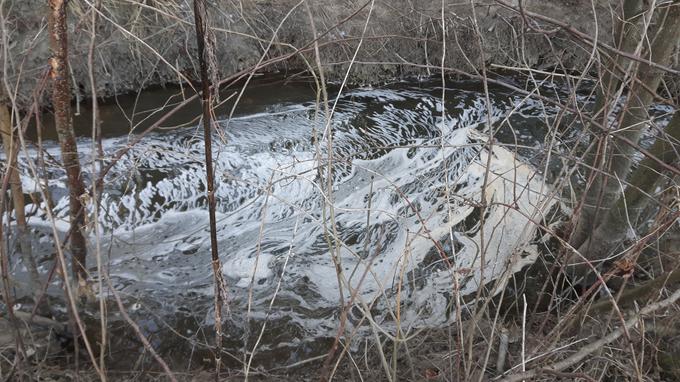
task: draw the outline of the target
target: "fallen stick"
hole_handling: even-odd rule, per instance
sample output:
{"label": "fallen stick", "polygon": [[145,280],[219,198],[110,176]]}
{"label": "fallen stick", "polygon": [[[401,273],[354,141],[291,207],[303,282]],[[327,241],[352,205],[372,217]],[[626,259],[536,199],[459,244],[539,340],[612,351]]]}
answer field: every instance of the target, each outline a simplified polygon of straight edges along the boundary
{"label": "fallen stick", "polygon": [[538,368],[521,373],[509,375],[502,379],[501,382],[516,382],[533,378],[543,373],[549,373],[560,372],[572,366],[576,365],[591,354],[621,337],[625,332],[635,326],[643,316],[647,315],[657,310],[669,307],[677,301],[680,297],[680,289],[677,289],[670,297],[655,303],[646,306],[637,314],[625,322],[623,326],[618,328],[608,335],[582,348],[570,357],[546,367]]}

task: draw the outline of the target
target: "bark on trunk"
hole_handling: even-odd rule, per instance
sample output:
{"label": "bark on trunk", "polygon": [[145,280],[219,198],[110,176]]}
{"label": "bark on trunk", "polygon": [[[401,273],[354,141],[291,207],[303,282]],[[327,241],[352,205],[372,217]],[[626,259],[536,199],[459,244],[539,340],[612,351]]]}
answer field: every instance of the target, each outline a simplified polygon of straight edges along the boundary
{"label": "bark on trunk", "polygon": [[[609,137],[603,137],[608,143],[603,153],[606,163],[599,167],[602,171],[595,174],[593,184],[587,191],[583,208],[576,230],[570,243],[589,259],[599,259],[606,248],[601,248],[591,252],[590,244],[595,242],[588,239],[596,228],[602,224],[622,193],[621,184],[628,177],[631,167],[635,148],[629,145],[619,145]],[[637,69],[636,76],[639,81],[632,84],[628,93],[628,99],[619,119],[618,130],[611,133],[624,137],[633,142],[638,143],[649,119],[648,109],[655,96],[646,89],[658,89],[662,76],[662,72],[648,65],[643,64]],[[652,45],[649,54],[651,61],[664,65],[670,62],[672,52],[680,36],[680,29],[677,24],[680,20],[680,6],[668,6],[660,18],[660,25],[657,32],[654,36]],[[596,168],[598,163],[592,163]]]}
{"label": "bark on trunk", "polygon": [[[612,57],[611,61],[607,63],[607,68],[599,84],[593,111],[594,118],[600,121],[604,126],[608,126],[608,118],[611,112],[611,104],[614,97],[619,91],[626,73],[630,68],[632,61],[622,55]],[[615,39],[615,45],[619,50],[633,54],[643,34],[643,28],[640,24],[641,16],[644,11],[645,2],[641,0],[625,0],[623,5],[621,18],[617,24],[614,35]],[[595,227],[595,219],[597,212],[597,199],[594,204],[592,198],[586,197],[585,204],[579,211],[580,216],[571,239],[571,245],[577,248],[585,239],[586,234]],[[587,156],[586,162],[594,168],[600,168],[605,159],[606,150],[602,149],[605,139],[601,138],[597,149]],[[591,193],[596,189],[596,185],[591,184],[586,188],[585,193]],[[593,136],[600,136],[599,129],[590,129]],[[592,172],[590,180],[593,176],[597,176],[597,172]]]}
{"label": "bark on trunk", "polygon": [[[630,53],[634,52],[643,34],[642,27],[639,22],[644,11],[645,2],[642,0],[626,0],[623,6],[621,21],[617,23],[614,35],[616,40],[615,45],[619,50]],[[621,69],[625,70],[626,66],[630,64],[631,60],[621,55],[614,57],[613,61],[609,63],[608,67],[599,85],[594,110],[595,115],[601,118],[603,125],[607,123],[608,106],[613,96],[618,90],[621,85],[621,79],[625,74]]]}
{"label": "bark on trunk", "polygon": [[214,191],[214,187],[211,140],[212,123],[211,108],[211,89],[207,53],[205,48],[206,42],[206,25],[205,4],[203,0],[194,0],[194,10],[197,44],[202,84],[202,100],[204,145],[207,191],[211,246],[211,259],[215,285],[215,328],[216,332],[215,345],[215,362],[216,372],[215,379],[219,380],[221,365],[222,337],[222,307],[223,303],[222,284],[222,271],[218,252],[217,241],[216,218],[215,213],[216,203]]}
{"label": "bark on trunk", "polygon": [[15,214],[15,219],[17,227],[17,238],[19,242],[22,260],[29,273],[30,288],[33,294],[36,303],[41,290],[40,285],[40,278],[32,253],[31,245],[26,222],[24,196],[19,174],[16,168],[17,142],[13,139],[10,109],[5,105],[0,103],[0,132],[5,153],[6,159],[6,170],[8,173],[10,190]]}
{"label": "bark on trunk", "polygon": [[[592,259],[601,259],[613,251],[626,237],[630,229],[634,229],[642,223],[640,217],[642,213],[649,204],[656,188],[662,178],[658,175],[664,171],[661,164],[646,157],[630,177],[630,183],[625,192],[607,212],[603,220],[592,234],[579,249],[587,252]],[[679,160],[680,146],[680,111],[676,111],[672,119],[666,127],[664,136],[658,137],[649,153],[669,165],[677,164]]]}
{"label": "bark on trunk", "polygon": [[85,194],[84,184],[81,178],[81,170],[73,126],[71,107],[71,92],[70,77],[68,65],[67,16],[66,12],[67,0],[48,0],[50,11],[48,22],[52,55],[50,60],[51,70],[51,77],[53,81],[52,96],[56,129],[61,149],[62,161],[66,172],[69,191],[70,221],[70,235],[69,248],[72,255],[72,270],[80,285],[84,284],[87,279],[86,264],[86,242],[83,231],[85,219],[81,196]]}

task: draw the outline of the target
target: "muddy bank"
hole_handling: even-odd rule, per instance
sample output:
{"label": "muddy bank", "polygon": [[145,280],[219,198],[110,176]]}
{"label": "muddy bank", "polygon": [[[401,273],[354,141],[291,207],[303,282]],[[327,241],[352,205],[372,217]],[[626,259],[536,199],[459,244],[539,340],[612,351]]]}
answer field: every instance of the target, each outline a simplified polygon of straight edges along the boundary
{"label": "muddy bank", "polygon": [[[349,79],[357,83],[374,83],[407,76],[435,74],[441,64],[442,40],[446,41],[445,66],[468,72],[485,65],[494,69],[495,65],[581,72],[587,65],[592,49],[576,42],[563,30],[548,37],[525,27],[519,14],[494,6],[477,4],[475,11],[482,40],[476,37],[471,5],[465,2],[450,2],[445,6],[446,32],[443,36],[440,20],[442,12],[440,1],[378,0],[373,4],[361,1],[343,2],[320,0],[310,1],[308,13],[305,4],[292,0],[233,2],[225,0],[215,0],[208,5],[209,21],[214,33],[214,60],[221,79],[255,66],[264,57],[263,64],[271,59],[288,55],[286,59],[262,66],[258,72],[283,72],[290,75],[303,72],[315,64],[311,42],[314,36],[310,16],[320,37],[320,57],[328,79],[337,80],[343,77],[366,26],[364,40]],[[108,96],[136,91],[149,86],[192,81],[197,78],[196,55],[192,10],[189,2],[102,0],[99,8],[92,68],[98,96]],[[49,46],[46,30],[48,10],[44,0],[6,1],[3,12],[7,34],[7,76],[11,87],[16,86],[20,102],[24,106],[48,70]],[[524,1],[525,9],[567,22],[576,29],[595,35],[596,22],[600,40],[611,43],[614,1],[596,1],[572,0],[534,1]],[[89,1],[70,3],[70,56],[75,97],[86,98],[90,93],[88,54],[92,41],[92,9]],[[670,88],[677,88],[673,81],[669,81]]]}

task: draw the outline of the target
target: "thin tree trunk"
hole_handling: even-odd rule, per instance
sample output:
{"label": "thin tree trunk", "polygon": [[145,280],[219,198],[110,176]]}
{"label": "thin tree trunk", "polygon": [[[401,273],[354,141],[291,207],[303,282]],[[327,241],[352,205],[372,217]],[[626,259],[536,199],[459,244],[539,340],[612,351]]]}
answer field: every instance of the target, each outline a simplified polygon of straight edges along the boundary
{"label": "thin tree trunk", "polygon": [[34,259],[32,255],[31,245],[26,222],[24,196],[20,179],[16,166],[17,145],[12,136],[11,116],[8,107],[4,104],[0,104],[0,132],[6,157],[6,171],[8,171],[10,189],[15,213],[18,237],[22,259],[25,266],[29,274],[30,288],[34,297],[34,301],[37,305],[41,289],[40,286],[40,279]]}
{"label": "thin tree trunk", "polygon": [[215,345],[215,354],[216,380],[219,380],[221,365],[222,337],[222,307],[223,303],[222,288],[222,271],[218,251],[215,209],[216,205],[214,190],[214,179],[213,172],[211,138],[212,127],[211,104],[211,89],[207,53],[205,48],[206,40],[205,5],[204,0],[194,0],[194,7],[195,25],[202,86],[202,103],[206,175],[211,247],[211,257],[215,286],[215,328],[216,332]]}
{"label": "thin tree trunk", "polygon": [[81,170],[73,126],[71,107],[71,92],[70,77],[68,65],[67,16],[67,0],[48,0],[50,11],[48,22],[52,57],[50,61],[53,84],[52,104],[54,108],[55,124],[60,144],[63,164],[66,172],[69,191],[70,221],[70,237],[69,246],[72,257],[72,270],[80,286],[84,286],[87,279],[86,264],[86,241],[82,231],[84,224],[84,210],[80,197],[86,193],[81,176]]}
{"label": "thin tree trunk", "polygon": [[[593,242],[588,240],[594,229],[602,223],[608,213],[622,194],[622,190],[619,180],[623,182],[627,178],[631,168],[635,148],[628,145],[618,145],[608,137],[602,137],[608,141],[607,148],[604,154],[607,161],[604,167],[599,167],[604,171],[595,173],[593,183],[585,197],[585,204],[575,233],[571,241],[572,245],[588,258],[596,259],[597,255],[590,255],[589,247],[583,245]],[[663,73],[648,65],[643,64],[638,68],[636,76],[639,81],[633,84],[628,93],[628,99],[619,121],[618,130],[611,133],[624,137],[633,142],[638,143],[649,119],[648,110],[655,96],[646,89],[652,89],[656,90],[659,86]],[[668,6],[660,19],[662,24],[655,35],[651,46],[650,57],[651,61],[664,65],[670,62],[672,52],[680,36],[680,29],[677,24],[680,20],[680,6]]]}

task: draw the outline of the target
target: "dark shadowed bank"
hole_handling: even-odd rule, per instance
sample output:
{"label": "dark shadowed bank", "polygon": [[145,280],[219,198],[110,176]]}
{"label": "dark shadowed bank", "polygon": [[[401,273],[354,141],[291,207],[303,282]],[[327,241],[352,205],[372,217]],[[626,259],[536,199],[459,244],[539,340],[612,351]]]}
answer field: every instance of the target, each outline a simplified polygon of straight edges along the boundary
{"label": "dark shadowed bank", "polygon": [[[317,0],[310,3],[311,13],[319,39],[321,60],[328,80],[342,79],[361,37],[369,14],[363,42],[349,77],[353,83],[376,83],[400,77],[437,74],[442,62],[442,40],[447,41],[444,66],[461,72],[475,74],[483,66],[495,70],[524,67],[561,72],[595,71],[593,60],[599,57],[588,44],[577,41],[564,27],[547,36],[527,26],[536,23],[493,2],[475,4],[474,14],[468,1],[444,1],[445,37],[441,27],[442,0],[401,0],[351,1]],[[99,6],[93,69],[98,96],[108,96],[137,91],[148,86],[199,80],[195,39],[191,38],[193,29],[193,15],[189,2],[181,1],[102,0]],[[213,31],[215,64],[222,79],[250,68],[261,72],[282,72],[293,75],[314,67],[313,30],[303,2],[293,0],[257,1],[240,1],[214,0],[207,5],[208,21]],[[48,69],[49,45],[46,36],[47,6],[44,0],[5,1],[2,11],[8,38],[7,77],[11,87],[16,87],[19,104],[26,105],[37,84]],[[524,10],[548,16],[612,45],[613,1],[558,0],[546,1],[522,1]],[[82,99],[90,95],[88,56],[91,42],[91,4],[96,0],[70,1],[69,34],[69,52],[75,96]],[[668,89],[677,94],[679,88],[677,78],[668,77]],[[475,19],[482,36],[481,40],[475,35]],[[517,1],[507,2],[517,6]]]}

